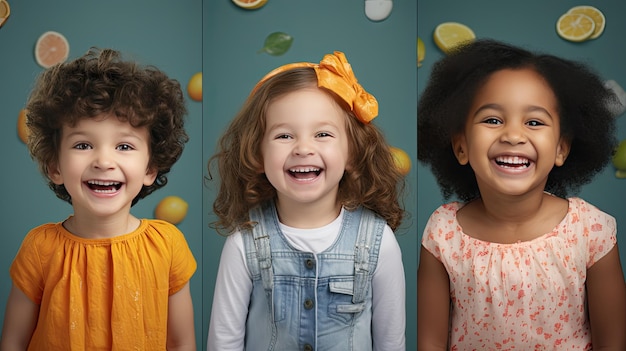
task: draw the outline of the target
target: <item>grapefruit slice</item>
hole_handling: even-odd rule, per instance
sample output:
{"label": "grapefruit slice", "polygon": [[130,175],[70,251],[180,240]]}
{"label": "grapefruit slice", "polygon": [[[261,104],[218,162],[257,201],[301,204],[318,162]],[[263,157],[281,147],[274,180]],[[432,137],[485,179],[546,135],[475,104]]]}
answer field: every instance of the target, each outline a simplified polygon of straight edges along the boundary
{"label": "grapefruit slice", "polygon": [[35,46],[35,58],[38,64],[44,68],[48,68],[56,64],[64,62],[69,57],[69,44],[66,38],[60,33],[53,31],[49,31],[42,34],[38,39]]}
{"label": "grapefruit slice", "polygon": [[263,6],[267,3],[267,0],[232,0],[236,5],[242,8],[250,10],[259,8]]}
{"label": "grapefruit slice", "polygon": [[10,7],[7,1],[5,0],[0,0],[0,28],[8,18],[10,15]]}

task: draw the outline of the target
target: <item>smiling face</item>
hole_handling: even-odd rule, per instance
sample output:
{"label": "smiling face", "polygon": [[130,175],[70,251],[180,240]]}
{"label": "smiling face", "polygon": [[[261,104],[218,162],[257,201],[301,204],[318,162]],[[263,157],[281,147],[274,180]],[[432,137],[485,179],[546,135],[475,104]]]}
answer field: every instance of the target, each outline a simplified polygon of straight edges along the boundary
{"label": "smiling face", "polygon": [[311,87],[289,93],[271,102],[266,112],[266,129],[261,146],[264,162],[264,172],[277,193],[279,203],[283,206],[324,203],[334,207],[337,203],[337,194],[340,181],[348,164],[348,139],[345,120],[346,114],[331,96],[316,87]]}
{"label": "smiling face", "polygon": [[456,136],[453,141],[454,152],[461,164],[470,164],[475,174],[481,194],[488,192],[510,195],[521,195],[534,190],[543,192],[549,174],[553,167],[562,165],[569,151],[569,143],[560,137],[560,119],[556,97],[546,81],[536,71],[529,69],[521,69],[515,70],[505,69],[492,74],[483,87],[479,90],[469,111],[464,133]]}
{"label": "smiling face", "polygon": [[49,169],[48,175],[55,184],[63,184],[70,195],[76,217],[82,214],[99,217],[105,217],[117,214],[128,214],[132,201],[144,185],[153,184],[157,173],[148,171],[148,164],[150,159],[149,146],[149,134],[147,128],[134,128],[127,122],[123,122],[114,116],[105,115],[97,118],[83,118],[74,126],[63,125],[60,144],[58,164]]}

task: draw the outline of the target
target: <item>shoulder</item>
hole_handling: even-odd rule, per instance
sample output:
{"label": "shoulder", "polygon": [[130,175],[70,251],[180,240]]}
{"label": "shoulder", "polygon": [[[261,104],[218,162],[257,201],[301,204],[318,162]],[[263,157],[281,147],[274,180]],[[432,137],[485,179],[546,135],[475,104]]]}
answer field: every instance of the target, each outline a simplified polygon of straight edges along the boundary
{"label": "shoulder", "polygon": [[168,222],[163,220],[151,219],[142,219],[142,234],[154,237],[160,237],[164,239],[171,240],[184,240],[184,234],[174,225]]}
{"label": "shoulder", "polygon": [[22,244],[22,248],[30,246],[38,247],[37,246],[47,247],[52,246],[52,243],[61,240],[63,240],[64,236],[63,234],[64,230],[62,225],[62,221],[57,223],[48,223],[40,225],[30,230],[24,238]]}
{"label": "shoulder", "polygon": [[577,197],[568,198],[569,204],[568,216],[569,218],[569,224],[579,224],[587,228],[592,232],[604,231],[615,232],[616,230],[616,221],[614,217],[582,199]]}

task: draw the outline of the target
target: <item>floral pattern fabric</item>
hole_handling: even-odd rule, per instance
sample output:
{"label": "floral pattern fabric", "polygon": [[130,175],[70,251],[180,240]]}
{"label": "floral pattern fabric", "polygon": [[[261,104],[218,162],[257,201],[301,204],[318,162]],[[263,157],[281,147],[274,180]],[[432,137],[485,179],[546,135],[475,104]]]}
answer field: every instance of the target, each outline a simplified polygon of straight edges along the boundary
{"label": "floral pattern fabric", "polygon": [[422,245],[444,264],[450,278],[451,311],[450,316],[450,350],[591,350],[591,338],[586,306],[585,282],[587,269],[609,252],[616,244],[616,223],[614,218],[579,198],[569,198],[569,207],[567,215],[552,231],[530,241],[507,244],[485,242],[466,235],[457,221],[456,214],[463,204],[454,202],[440,206],[431,216],[425,230]]}

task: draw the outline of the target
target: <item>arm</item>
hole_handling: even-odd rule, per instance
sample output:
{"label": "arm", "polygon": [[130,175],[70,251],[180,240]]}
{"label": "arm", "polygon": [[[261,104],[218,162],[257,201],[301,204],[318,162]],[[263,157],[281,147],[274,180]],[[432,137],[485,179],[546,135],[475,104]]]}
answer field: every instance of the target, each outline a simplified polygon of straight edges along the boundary
{"label": "arm", "polygon": [[449,278],[446,270],[442,263],[422,246],[420,254],[420,260],[417,273],[417,310],[418,350],[428,351],[443,350],[447,350],[449,330],[450,292]]}
{"label": "arm", "polygon": [[14,284],[11,289],[7,303],[2,333],[2,338],[0,342],[0,351],[26,350],[28,346],[37,323],[39,312],[39,306],[32,301],[19,289]]}
{"label": "arm", "polygon": [[167,337],[167,350],[185,350],[196,351],[193,307],[189,284],[189,281],[183,288],[169,297],[168,306]]}
{"label": "arm", "polygon": [[392,351],[404,351],[406,340],[405,334],[406,324],[406,301],[405,278],[402,260],[401,250],[391,229],[386,227],[382,237],[377,265],[372,278],[372,328],[373,350]]}
{"label": "arm", "polygon": [[594,350],[626,350],[626,307],[626,288],[617,245],[615,245],[608,253],[589,268],[587,272],[586,288],[593,348]]}
{"label": "arm", "polygon": [[239,234],[233,234],[226,239],[221,255],[219,267],[215,285],[207,344],[207,351],[239,351],[244,349],[244,343],[248,310],[252,288],[252,281],[246,265],[243,242]]}

